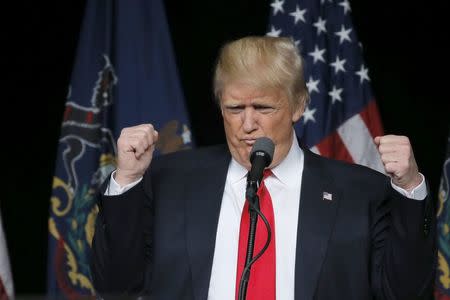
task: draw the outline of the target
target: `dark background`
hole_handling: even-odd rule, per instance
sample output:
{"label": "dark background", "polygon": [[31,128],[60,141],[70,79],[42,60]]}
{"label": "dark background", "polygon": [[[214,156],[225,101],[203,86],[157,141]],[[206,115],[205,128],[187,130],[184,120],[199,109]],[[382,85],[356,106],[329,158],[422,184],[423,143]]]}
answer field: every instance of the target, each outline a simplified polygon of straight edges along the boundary
{"label": "dark background", "polygon": [[[59,129],[82,17],[85,1],[57,1],[51,2],[22,2],[2,7],[1,19],[2,37],[2,74],[2,118],[2,194],[0,202],[17,294],[44,294],[46,285],[47,226],[48,210]],[[436,195],[440,179],[450,118],[448,50],[443,46],[449,42],[448,25],[448,4],[444,1],[413,2],[409,1],[358,1],[351,2],[355,29],[364,47],[364,55],[386,133],[402,134],[410,137],[420,169],[427,177],[432,193]],[[189,109],[194,137],[199,146],[224,142],[220,116],[213,104],[211,89],[212,67],[219,47],[224,41],[244,35],[266,33],[270,1],[251,0],[183,1],[165,0],[166,9],[181,79]]]}

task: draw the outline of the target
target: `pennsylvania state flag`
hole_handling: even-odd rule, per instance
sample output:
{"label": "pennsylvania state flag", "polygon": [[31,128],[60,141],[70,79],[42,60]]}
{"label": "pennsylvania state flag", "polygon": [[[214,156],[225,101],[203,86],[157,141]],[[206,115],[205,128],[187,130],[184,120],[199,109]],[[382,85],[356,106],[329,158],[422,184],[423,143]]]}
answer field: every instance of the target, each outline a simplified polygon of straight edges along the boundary
{"label": "pennsylvania state flag", "polygon": [[152,122],[160,135],[156,150],[161,154],[191,147],[191,136],[181,88],[177,72],[162,0],[137,0],[133,1],[119,0],[88,0],[66,102],[59,142],[56,167],[53,183],[49,217],[48,270],[48,297],[70,299],[95,295],[89,268],[89,256],[97,210],[95,197],[100,185],[115,167],[116,146],[115,142],[123,127]]}
{"label": "pennsylvania state flag", "polygon": [[450,300],[450,223],[450,132],[447,142],[447,152],[443,167],[443,171],[439,190],[437,220],[438,246],[438,267],[436,280],[435,299],[438,300]]}

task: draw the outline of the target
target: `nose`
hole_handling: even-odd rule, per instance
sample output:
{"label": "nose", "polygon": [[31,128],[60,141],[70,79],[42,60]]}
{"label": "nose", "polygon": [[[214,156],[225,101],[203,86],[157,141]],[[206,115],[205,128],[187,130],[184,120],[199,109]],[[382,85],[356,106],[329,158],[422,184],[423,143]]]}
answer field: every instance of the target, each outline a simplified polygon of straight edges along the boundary
{"label": "nose", "polygon": [[250,133],[256,130],[258,126],[256,113],[254,109],[250,107],[246,107],[242,115],[242,117],[243,129],[245,133]]}

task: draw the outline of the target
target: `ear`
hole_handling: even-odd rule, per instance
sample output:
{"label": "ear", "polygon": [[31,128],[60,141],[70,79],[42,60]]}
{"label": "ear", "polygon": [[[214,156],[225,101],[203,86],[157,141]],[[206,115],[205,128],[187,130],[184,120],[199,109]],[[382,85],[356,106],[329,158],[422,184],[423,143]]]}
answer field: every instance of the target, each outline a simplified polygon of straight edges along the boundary
{"label": "ear", "polygon": [[303,96],[301,100],[300,98],[300,103],[294,107],[294,110],[292,116],[292,122],[295,123],[300,119],[303,114],[305,109],[306,99],[305,100]]}
{"label": "ear", "polygon": [[224,112],[222,104],[219,102],[219,107],[222,117],[224,116]]}
{"label": "ear", "polygon": [[221,98],[216,98],[218,99],[215,99],[216,104],[220,111],[222,116],[223,116],[224,112]]}

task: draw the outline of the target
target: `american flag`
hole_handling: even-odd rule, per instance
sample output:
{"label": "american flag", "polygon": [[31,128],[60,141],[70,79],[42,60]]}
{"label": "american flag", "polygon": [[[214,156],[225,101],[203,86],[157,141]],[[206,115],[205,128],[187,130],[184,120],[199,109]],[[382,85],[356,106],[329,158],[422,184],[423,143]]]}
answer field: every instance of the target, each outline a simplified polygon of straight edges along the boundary
{"label": "american flag", "polygon": [[350,3],[346,0],[274,0],[271,4],[271,12],[268,35],[292,37],[305,61],[305,78],[311,101],[302,118],[296,125],[296,131],[303,144],[314,152],[325,156],[360,164],[368,166],[381,172],[384,170],[375,145],[373,141],[373,137],[384,134],[375,100],[371,89],[368,68],[363,62],[362,49],[352,25]]}
{"label": "american flag", "polygon": [[323,200],[327,200],[332,201],[332,194],[327,192],[323,192]]}

